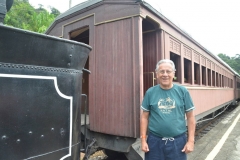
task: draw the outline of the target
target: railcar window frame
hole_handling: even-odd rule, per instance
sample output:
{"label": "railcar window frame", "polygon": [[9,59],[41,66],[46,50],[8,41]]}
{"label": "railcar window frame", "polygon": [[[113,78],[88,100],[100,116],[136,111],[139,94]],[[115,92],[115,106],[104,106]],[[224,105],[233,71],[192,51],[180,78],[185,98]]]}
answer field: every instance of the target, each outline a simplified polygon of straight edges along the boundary
{"label": "railcar window frame", "polygon": [[201,66],[202,68],[201,72],[202,70],[202,85],[206,85],[206,67],[205,66]]}
{"label": "railcar window frame", "polygon": [[220,73],[216,72],[216,85],[214,86],[219,87],[219,74]]}
{"label": "railcar window frame", "polygon": [[223,87],[222,82],[222,76],[219,72],[219,82],[220,82],[219,86],[222,87]]}
{"label": "railcar window frame", "polygon": [[180,83],[181,81],[181,57],[179,55],[172,52],[170,52],[170,60],[172,60],[174,62],[176,71],[175,72],[175,76],[173,80],[175,82]]}
{"label": "railcar window frame", "polygon": [[192,73],[191,75],[192,71],[192,65],[191,61],[185,58],[184,59],[184,83],[187,83],[191,84],[192,82]]}
{"label": "railcar window frame", "polygon": [[208,68],[207,70],[208,74],[207,72],[208,78],[208,86],[211,86],[212,85],[211,81],[212,83],[211,78],[211,69]]}
{"label": "railcar window frame", "polygon": [[237,88],[239,88],[240,90],[240,82],[237,82]]}
{"label": "railcar window frame", "polygon": [[229,89],[229,78],[227,76],[227,85],[226,85]]}
{"label": "railcar window frame", "polygon": [[229,77],[228,86],[230,89],[231,87],[231,79]]}
{"label": "railcar window frame", "polygon": [[224,83],[225,83],[224,75],[222,75],[222,87],[225,87]]}
{"label": "railcar window frame", "polygon": [[215,87],[216,86],[215,79],[215,72],[216,71],[212,70],[212,86]]}
{"label": "railcar window frame", "polygon": [[194,84],[200,85],[200,65],[199,64],[194,62]]}

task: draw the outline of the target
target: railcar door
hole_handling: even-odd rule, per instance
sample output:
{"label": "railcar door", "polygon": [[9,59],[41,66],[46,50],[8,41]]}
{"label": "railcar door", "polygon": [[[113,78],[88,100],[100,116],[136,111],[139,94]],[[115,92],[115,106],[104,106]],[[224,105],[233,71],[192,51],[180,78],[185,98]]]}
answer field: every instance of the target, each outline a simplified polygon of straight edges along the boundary
{"label": "railcar door", "polygon": [[143,89],[144,87],[144,93],[145,93],[147,89],[157,84],[157,82],[155,76],[155,70],[156,64],[160,59],[162,57],[160,53],[160,47],[161,49],[160,40],[160,32],[158,29],[158,24],[147,18],[142,21],[142,26],[143,46],[143,78],[144,84]]}

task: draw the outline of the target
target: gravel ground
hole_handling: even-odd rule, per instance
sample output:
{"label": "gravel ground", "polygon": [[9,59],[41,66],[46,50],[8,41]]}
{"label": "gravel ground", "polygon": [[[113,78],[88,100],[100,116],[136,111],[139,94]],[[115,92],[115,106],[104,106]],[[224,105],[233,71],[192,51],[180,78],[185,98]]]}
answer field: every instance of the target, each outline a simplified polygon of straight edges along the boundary
{"label": "gravel ground", "polygon": [[[99,150],[101,151],[98,151],[91,155],[88,160],[106,160],[108,158],[107,155],[102,151],[104,150]],[[80,160],[83,160],[84,155],[86,154],[82,153],[80,155]]]}

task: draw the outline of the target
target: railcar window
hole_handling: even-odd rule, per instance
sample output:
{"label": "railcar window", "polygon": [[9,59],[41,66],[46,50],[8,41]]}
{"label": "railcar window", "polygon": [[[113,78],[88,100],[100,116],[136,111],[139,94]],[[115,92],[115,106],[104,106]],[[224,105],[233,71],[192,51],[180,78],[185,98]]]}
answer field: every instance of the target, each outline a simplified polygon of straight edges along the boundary
{"label": "railcar window", "polygon": [[237,82],[237,88],[240,88],[240,82]]}
{"label": "railcar window", "polygon": [[228,78],[226,76],[225,79],[226,83],[225,81],[225,87],[228,87]]}
{"label": "railcar window", "polygon": [[176,70],[174,80],[172,81],[176,82],[180,82],[181,76],[181,69],[180,56],[171,52],[170,55],[170,59],[174,62]]}
{"label": "railcar window", "polygon": [[208,86],[211,86],[211,70],[209,69],[207,69],[208,75]]}
{"label": "railcar window", "polygon": [[220,86],[221,82],[221,76],[218,72],[218,87],[221,87],[221,84]]}
{"label": "railcar window", "polygon": [[219,74],[219,87],[222,87],[222,76],[223,75]]}
{"label": "railcar window", "polygon": [[216,87],[219,87],[219,75],[216,71]]}
{"label": "railcar window", "polygon": [[222,82],[221,77],[222,77],[220,73],[219,74],[219,87],[221,87],[221,80]]}
{"label": "railcar window", "polygon": [[230,78],[226,77],[226,87],[229,87],[229,79]]}
{"label": "railcar window", "polygon": [[200,69],[199,64],[195,63],[194,64],[194,84],[200,84]]}
{"label": "railcar window", "polygon": [[222,74],[218,73],[218,80],[219,78],[218,82],[218,86],[221,87],[221,75]]}
{"label": "railcar window", "polygon": [[222,81],[224,89],[225,87],[225,76],[223,74],[223,80]]}
{"label": "railcar window", "polygon": [[226,87],[228,87],[228,78],[226,76]]}
{"label": "railcar window", "polygon": [[222,87],[225,87],[224,82],[224,76],[222,74]]}
{"label": "railcar window", "polygon": [[206,67],[202,66],[202,85],[206,85]]}
{"label": "railcar window", "polygon": [[215,71],[212,71],[212,86],[215,86]]}
{"label": "railcar window", "polygon": [[191,83],[192,81],[192,75],[191,77],[192,73],[191,75],[192,71],[192,68],[191,61],[187,59],[184,59],[184,83]]}

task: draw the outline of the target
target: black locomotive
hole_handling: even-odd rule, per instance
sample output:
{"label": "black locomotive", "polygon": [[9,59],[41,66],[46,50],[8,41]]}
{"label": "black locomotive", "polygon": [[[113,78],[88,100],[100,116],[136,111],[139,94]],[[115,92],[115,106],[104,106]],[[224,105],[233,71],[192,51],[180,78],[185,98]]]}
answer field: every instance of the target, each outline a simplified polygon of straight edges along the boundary
{"label": "black locomotive", "polygon": [[4,16],[12,4],[12,0],[0,0],[0,137],[0,160],[6,160],[29,159],[49,159],[53,160],[60,159],[79,159],[80,145],[81,141],[80,124],[80,111],[82,84],[82,71],[88,57],[91,47],[85,44],[32,32],[9,27],[3,25]]}

